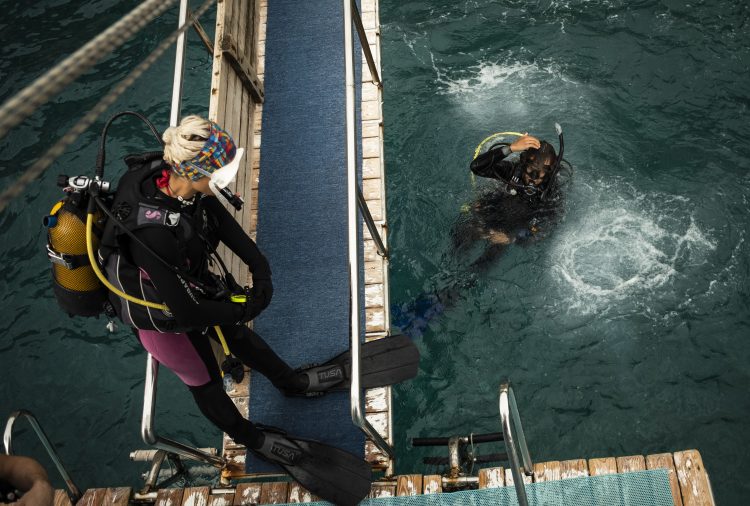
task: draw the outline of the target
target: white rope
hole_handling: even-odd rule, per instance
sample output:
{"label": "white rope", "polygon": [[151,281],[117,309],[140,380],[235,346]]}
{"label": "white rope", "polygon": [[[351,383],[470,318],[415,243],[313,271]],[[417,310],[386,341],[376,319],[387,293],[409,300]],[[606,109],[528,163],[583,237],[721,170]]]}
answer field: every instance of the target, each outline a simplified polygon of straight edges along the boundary
{"label": "white rope", "polygon": [[[83,133],[150,67],[176,41],[179,36],[191,26],[191,21],[183,25],[160,43],[145,60],[137,66],[114,88],[104,97],[60,139],[28,169],[7,189],[0,196],[0,213],[4,210],[12,199],[19,195],[29,183],[33,181]],[[194,14],[194,18],[198,19],[216,0],[206,0]]]}
{"label": "white rope", "polygon": [[107,29],[4,103],[0,109],[0,138],[4,137],[8,131],[28,117],[42,105],[59,93],[62,89],[121,45],[167,9],[176,0],[147,0]]}

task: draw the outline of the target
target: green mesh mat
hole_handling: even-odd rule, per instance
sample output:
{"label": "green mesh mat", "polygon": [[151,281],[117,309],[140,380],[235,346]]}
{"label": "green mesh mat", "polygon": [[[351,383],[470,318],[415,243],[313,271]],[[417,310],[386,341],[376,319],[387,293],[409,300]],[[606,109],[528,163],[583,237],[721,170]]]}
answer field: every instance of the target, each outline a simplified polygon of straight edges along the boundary
{"label": "green mesh mat", "polygon": [[[536,483],[526,485],[526,491],[531,506],[674,506],[667,471],[663,469],[652,470],[602,476],[575,478],[556,481]],[[518,506],[514,487],[498,488],[406,497],[392,497],[363,500],[360,506],[441,506],[445,505],[478,506]],[[326,502],[316,502],[311,505],[326,505],[331,504]]]}

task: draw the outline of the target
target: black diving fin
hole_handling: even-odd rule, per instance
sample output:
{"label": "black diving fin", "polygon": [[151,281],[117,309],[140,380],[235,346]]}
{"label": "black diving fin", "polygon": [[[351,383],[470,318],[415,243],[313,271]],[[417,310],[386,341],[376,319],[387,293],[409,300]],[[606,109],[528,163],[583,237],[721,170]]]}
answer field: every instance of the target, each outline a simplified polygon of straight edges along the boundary
{"label": "black diving fin", "polygon": [[255,426],[264,433],[264,442],[260,449],[250,450],[257,456],[282,468],[309,491],[323,499],[342,506],[355,506],[369,494],[372,481],[370,464],[363,459],[343,450],[316,441],[290,436],[278,428],[258,424]]}
{"label": "black diving fin", "polygon": [[[360,350],[361,366],[360,384],[362,388],[374,388],[396,384],[411,379],[417,375],[420,356],[418,349],[411,339],[405,335],[396,335],[362,343]],[[296,392],[284,392],[288,395],[313,397],[319,396],[331,391],[350,389],[351,363],[351,352],[347,350],[323,364],[307,366],[297,370],[307,375],[309,385],[304,391]]]}

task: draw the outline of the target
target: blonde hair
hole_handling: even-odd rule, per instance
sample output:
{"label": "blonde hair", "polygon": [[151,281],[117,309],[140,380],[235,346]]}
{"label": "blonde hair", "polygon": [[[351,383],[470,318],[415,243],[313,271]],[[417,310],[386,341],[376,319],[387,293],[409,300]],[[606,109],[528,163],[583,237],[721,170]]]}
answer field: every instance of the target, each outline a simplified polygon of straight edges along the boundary
{"label": "blonde hair", "polygon": [[[208,120],[196,115],[191,115],[183,118],[178,127],[170,127],[166,129],[162,137],[163,141],[165,142],[163,158],[168,162],[177,165],[198,155],[210,135],[211,122]],[[197,140],[190,140],[194,138],[200,138]]]}

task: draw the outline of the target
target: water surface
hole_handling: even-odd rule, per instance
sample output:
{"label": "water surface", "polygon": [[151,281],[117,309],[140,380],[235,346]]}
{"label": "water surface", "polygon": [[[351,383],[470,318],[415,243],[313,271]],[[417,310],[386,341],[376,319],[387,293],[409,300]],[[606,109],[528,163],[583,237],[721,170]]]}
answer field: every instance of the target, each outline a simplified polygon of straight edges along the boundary
{"label": "water surface", "polygon": [[[514,383],[533,458],[538,461],[668,452],[697,447],[702,453],[719,504],[741,504],[749,486],[735,477],[736,465],[748,462],[746,447],[750,441],[748,386],[748,294],[749,168],[746,135],[750,60],[749,7],[742,3],[650,1],[438,1],[381,2],[385,95],[384,104],[392,302],[397,316],[430,293],[458,293],[418,338],[424,358],[418,379],[395,390],[396,444],[403,445],[397,469],[406,473],[421,466],[423,451],[407,447],[410,437],[499,431],[497,400],[499,381],[508,376]],[[462,210],[489,182],[473,187],[467,167],[477,143],[497,130],[528,131],[557,145],[553,122],[565,127],[566,157],[576,169],[566,196],[564,219],[545,239],[525,247],[512,247],[483,274],[471,273],[468,260],[454,253],[449,235]]]}

